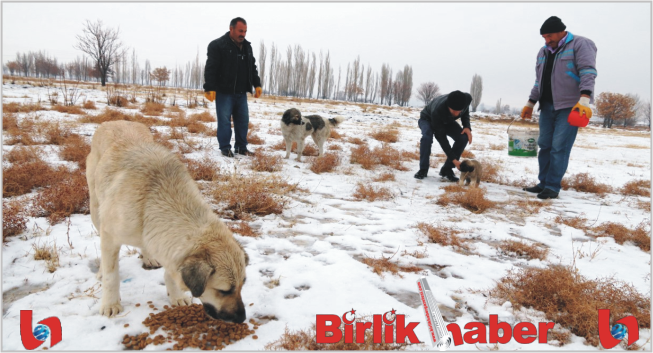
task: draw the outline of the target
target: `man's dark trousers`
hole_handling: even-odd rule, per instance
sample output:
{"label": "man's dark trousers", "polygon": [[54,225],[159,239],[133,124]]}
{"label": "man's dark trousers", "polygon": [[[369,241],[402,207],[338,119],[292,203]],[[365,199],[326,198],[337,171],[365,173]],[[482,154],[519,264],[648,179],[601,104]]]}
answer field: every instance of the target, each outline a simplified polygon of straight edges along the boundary
{"label": "man's dark trousers", "polygon": [[[434,133],[429,122],[427,120],[419,119],[418,124],[422,132],[422,137],[420,141],[420,170],[429,170],[429,160],[431,153],[431,147],[433,143]],[[462,134],[462,127],[455,122],[453,122],[448,124],[444,125],[444,129],[445,135],[451,137],[454,141],[452,152],[454,158],[459,160],[468,142],[467,134]],[[448,157],[441,169],[439,173],[443,175],[450,174],[455,166],[451,160]],[[448,141],[445,136],[442,141],[439,141],[441,146],[445,143],[450,146]]]}
{"label": "man's dark trousers", "polygon": [[247,146],[247,138],[249,118],[247,99],[246,93],[236,94],[225,94],[216,92],[217,127],[217,137],[220,150],[232,148],[230,143],[232,134],[231,125],[231,118],[233,117],[234,130],[235,136],[235,142],[234,146],[235,150],[246,150]]}

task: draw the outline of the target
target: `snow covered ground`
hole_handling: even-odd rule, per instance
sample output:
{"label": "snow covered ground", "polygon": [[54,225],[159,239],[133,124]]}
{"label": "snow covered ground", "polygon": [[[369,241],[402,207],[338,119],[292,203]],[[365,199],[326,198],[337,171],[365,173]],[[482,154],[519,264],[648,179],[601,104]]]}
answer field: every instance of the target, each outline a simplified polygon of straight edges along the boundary
{"label": "snow covered ground", "polygon": [[[341,144],[342,163],[333,173],[314,174],[310,169],[307,156],[302,163],[286,159],[280,175],[309,192],[289,194],[290,202],[282,214],[254,218],[250,225],[262,235],[257,238],[235,235],[249,254],[248,279],[241,294],[249,317],[265,322],[257,329],[257,341],[250,336],[226,348],[230,350],[259,350],[282,335],[285,329],[306,329],[315,323],[315,314],[341,314],[353,308],[360,314],[381,314],[392,309],[407,315],[407,322],[420,322],[415,331],[420,340],[428,343],[428,334],[415,282],[422,275],[426,276],[447,322],[455,322],[462,328],[467,322],[486,321],[490,314],[498,314],[500,321],[520,322],[525,314],[534,321],[543,321],[537,314],[517,313],[508,304],[490,303],[485,295],[510,268],[574,263],[582,275],[594,279],[612,275],[634,285],[640,293],[650,297],[651,255],[630,244],[617,245],[612,238],[593,238],[578,230],[555,222],[556,216],[571,217],[583,214],[592,223],[617,222],[632,228],[651,218],[648,212],[629,205],[639,200],[651,203],[649,198],[609,194],[604,197],[563,189],[558,200],[540,201],[516,187],[482,183],[489,200],[515,202],[526,199],[545,204],[539,212],[531,216],[512,207],[499,207],[477,215],[455,205],[441,207],[435,202],[447,184],[437,177],[437,169],[431,168],[429,177],[421,181],[413,178],[419,162],[407,159],[404,163],[409,171],[396,171],[384,166],[368,171],[350,162],[352,144],[342,140],[329,139],[326,145]],[[61,320],[64,338],[52,350],[122,350],[122,336],[146,331],[142,322],[151,311],[144,303],[151,300],[158,307],[168,304],[162,270],[143,270],[138,254],[123,246],[120,259],[121,297],[125,312],[115,319],[98,314],[101,287],[95,276],[101,243],[88,214],[71,216],[69,229],[66,222],[50,227],[45,218],[31,218],[26,233],[12,238],[2,249],[2,289],[3,293],[2,350],[22,350],[19,326],[20,310],[33,310],[34,322],[54,315]],[[294,106],[305,114],[319,114],[326,117],[343,116],[348,118],[337,130],[341,135],[367,140],[371,148],[382,145],[367,134],[380,127],[393,123],[401,133],[393,148],[415,152],[421,135],[417,123],[420,109],[342,104],[335,102],[299,103],[266,97],[257,100],[250,98],[250,121],[260,127],[257,133],[269,147],[283,140],[278,126],[282,112]],[[591,127],[580,130],[566,175],[589,172],[599,181],[617,188],[632,180],[651,180],[651,141],[649,133],[623,133]],[[500,165],[502,174],[512,181],[526,178],[536,183],[538,159],[507,156],[507,125],[473,120],[473,144],[468,147],[480,161],[491,160]],[[414,226],[421,221],[460,229],[462,238],[472,239],[472,255],[465,255],[429,241]],[[529,260],[501,255],[492,244],[507,239],[537,242],[550,248],[546,260]],[[393,256],[400,264],[424,267],[423,273],[403,273],[403,278],[386,273],[382,278],[359,260],[364,257],[376,258]],[[3,103],[46,100],[46,89],[19,84],[3,84]],[[204,137],[204,142],[212,144],[207,156],[219,162],[222,170],[252,173],[249,157],[226,158],[220,155],[215,138]],[[352,196],[358,182],[390,188],[394,198],[387,201],[356,201]],[[33,260],[33,244],[55,244],[60,250],[60,268],[49,274],[43,261]],[[561,347],[545,344],[520,345],[513,340],[499,350],[594,350],[575,335],[571,343]],[[105,92],[85,89],[84,94],[98,106],[95,115],[105,107]],[[40,119],[75,120],[78,116],[39,110]],[[371,178],[387,170],[395,174],[396,181],[373,182]],[[48,146],[47,160],[54,164],[69,164],[58,159],[55,146]],[[97,124],[79,125],[77,132],[91,135]],[[639,344],[650,338],[650,330],[641,330]],[[405,253],[426,251],[427,257],[415,258]],[[450,350],[477,350],[473,345],[461,345]],[[146,349],[163,350],[173,346],[168,343]],[[279,279],[279,285],[271,288],[265,285],[272,279]],[[598,256],[578,256],[598,248]],[[412,349],[430,349],[430,344],[408,347]],[[201,160],[204,151],[187,155]],[[187,109],[187,113],[202,112],[203,108]],[[489,146],[501,144],[505,146],[501,151]],[[442,153],[436,142],[432,153]],[[4,153],[14,147],[3,145]],[[213,103],[208,110],[215,116]],[[286,152],[272,151],[282,157]],[[466,303],[457,310],[456,303]],[[485,350],[492,345],[478,345]]]}

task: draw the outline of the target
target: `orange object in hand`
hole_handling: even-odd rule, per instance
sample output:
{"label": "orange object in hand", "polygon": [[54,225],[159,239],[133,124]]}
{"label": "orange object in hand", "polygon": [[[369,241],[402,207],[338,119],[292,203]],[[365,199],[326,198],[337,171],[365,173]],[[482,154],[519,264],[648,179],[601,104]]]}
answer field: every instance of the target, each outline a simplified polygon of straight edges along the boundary
{"label": "orange object in hand", "polygon": [[204,92],[204,94],[205,98],[211,102],[215,101],[216,93],[215,91],[207,91],[209,92]]}
{"label": "orange object in hand", "polygon": [[262,94],[262,88],[260,87],[256,87],[255,89],[255,93],[254,98],[259,98]]}
{"label": "orange object in hand", "polygon": [[590,109],[590,114],[588,117],[584,109],[581,114],[581,110],[575,106],[570,113],[568,117],[568,123],[573,126],[580,127],[586,127],[588,124],[591,117],[591,111]]}

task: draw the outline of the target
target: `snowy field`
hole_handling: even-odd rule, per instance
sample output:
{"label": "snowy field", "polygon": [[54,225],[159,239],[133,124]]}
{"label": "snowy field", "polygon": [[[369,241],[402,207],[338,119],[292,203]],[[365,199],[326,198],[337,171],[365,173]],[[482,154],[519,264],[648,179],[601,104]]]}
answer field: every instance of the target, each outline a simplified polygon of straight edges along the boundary
{"label": "snowy field", "polygon": [[[362,315],[382,314],[395,308],[409,322],[420,322],[415,331],[422,343],[429,340],[416,283],[420,276],[426,276],[447,322],[455,322],[462,328],[467,322],[487,321],[490,314],[499,314],[499,320],[514,324],[527,319],[533,322],[545,321],[537,312],[513,310],[510,304],[489,302],[487,294],[510,269],[573,263],[584,277],[595,279],[613,276],[633,285],[642,294],[650,297],[651,277],[651,255],[629,242],[619,245],[610,237],[593,238],[583,231],[555,222],[557,215],[567,218],[582,215],[593,225],[614,221],[630,228],[651,220],[649,211],[632,206],[638,202],[650,203],[650,198],[613,193],[603,196],[563,189],[558,199],[541,201],[517,187],[481,182],[487,198],[505,205],[476,214],[456,205],[440,206],[435,202],[448,184],[437,177],[440,164],[430,169],[428,178],[420,181],[413,178],[419,161],[406,158],[403,163],[409,170],[397,171],[381,165],[371,171],[350,163],[351,149],[358,146],[346,141],[354,136],[367,141],[371,149],[382,144],[367,135],[391,123],[400,131],[399,141],[390,145],[399,150],[415,152],[421,135],[417,123],[421,109],[323,102],[292,102],[287,99],[249,98],[250,121],[266,144],[249,148],[263,148],[274,155],[285,156],[285,151],[267,149],[283,140],[278,123],[284,110],[295,106],[305,115],[342,116],[348,119],[335,130],[346,138],[328,140],[326,146],[339,143],[343,149],[328,152],[338,153],[343,162],[333,172],[317,174],[309,169],[310,156],[295,162],[295,152],[277,174],[307,191],[286,194],[289,201],[281,215],[255,216],[249,223],[261,236],[255,238],[234,234],[251,257],[242,296],[247,310],[247,322],[252,318],[262,322],[256,333],[225,348],[229,350],[259,350],[282,335],[286,327],[291,330],[311,328],[317,314],[341,315],[352,308]],[[62,321],[63,339],[53,350],[123,350],[122,337],[147,331],[142,322],[152,310],[143,304],[151,300],[159,309],[168,303],[163,278],[164,269],[145,270],[134,249],[123,246],[120,258],[121,298],[125,311],[115,319],[99,315],[100,284],[95,277],[101,244],[89,215],[75,214],[66,222],[50,226],[45,218],[30,218],[26,232],[11,238],[2,248],[2,285],[3,297],[2,350],[23,350],[19,327],[20,310],[33,310],[34,322],[54,315]],[[631,180],[651,180],[651,141],[649,132],[619,132],[590,127],[581,129],[573,150],[567,175],[590,172],[598,181],[618,189]],[[500,174],[507,179],[537,181],[537,159],[508,156],[507,124],[472,119],[473,143],[468,148],[478,161],[491,161],[500,166]],[[432,243],[415,227],[420,222],[451,227],[460,231],[460,236],[471,241],[471,252],[465,255],[448,246]],[[219,152],[216,139],[197,135],[208,148],[186,155],[199,160],[206,156],[218,162],[224,172],[252,173],[250,157],[225,158]],[[501,253],[492,245],[503,240],[516,240],[540,244],[550,250],[545,260],[530,260]],[[2,103],[47,101],[46,88],[4,83]],[[423,272],[377,275],[360,259],[392,256],[399,264],[423,267]],[[561,347],[551,344],[520,345],[514,341],[500,346],[499,350],[596,350],[574,335],[570,343]],[[60,267],[52,274],[42,261],[34,260],[33,244],[55,244],[60,250]],[[357,201],[353,196],[358,183],[388,188],[394,196],[388,201]],[[18,114],[19,118],[34,114],[40,118],[74,122],[79,116],[49,110]],[[86,113],[99,114],[106,105],[106,94],[100,90],[84,90],[85,98],[96,102],[97,109]],[[77,165],[58,158],[56,146],[46,146],[43,157],[52,164]],[[511,204],[526,200],[544,205],[532,215]],[[97,124],[78,124],[73,130],[89,140]],[[396,181],[375,182],[371,180],[385,171],[395,174]],[[650,339],[650,330],[640,330],[640,344]],[[477,350],[476,346],[464,344],[450,350]],[[145,349],[163,350],[172,347],[172,342]],[[409,346],[409,350],[430,349],[430,344]],[[432,159],[443,152],[435,142]],[[203,112],[206,108],[185,109],[187,114]],[[489,350],[492,344],[480,344],[478,349]],[[409,255],[416,252],[427,255],[420,258]],[[3,145],[4,154],[15,146]],[[269,286],[270,280],[278,280],[278,286]],[[214,104],[208,110],[215,116]],[[307,145],[315,145],[309,136]],[[217,123],[206,123],[213,129]]]}

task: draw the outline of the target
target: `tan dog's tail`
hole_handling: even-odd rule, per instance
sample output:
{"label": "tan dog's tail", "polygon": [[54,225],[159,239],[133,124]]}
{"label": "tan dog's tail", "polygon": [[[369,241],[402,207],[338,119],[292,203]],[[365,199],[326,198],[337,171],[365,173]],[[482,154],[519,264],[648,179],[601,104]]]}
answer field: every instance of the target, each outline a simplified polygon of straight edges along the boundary
{"label": "tan dog's tail", "polygon": [[336,127],[344,121],[345,121],[345,118],[341,116],[338,116],[334,118],[329,118],[328,120],[330,124],[334,127]]}

